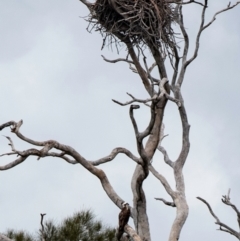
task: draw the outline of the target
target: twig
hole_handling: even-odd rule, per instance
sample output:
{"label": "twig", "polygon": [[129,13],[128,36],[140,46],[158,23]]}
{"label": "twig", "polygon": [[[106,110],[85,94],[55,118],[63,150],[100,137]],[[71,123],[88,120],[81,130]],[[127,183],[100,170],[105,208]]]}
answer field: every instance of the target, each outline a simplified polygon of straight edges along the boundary
{"label": "twig", "polygon": [[104,60],[105,61],[110,63],[125,62],[129,63],[130,64],[134,64],[133,61],[127,60],[129,59],[119,58],[114,60],[110,60],[106,58],[102,55],[101,55]]}
{"label": "twig", "polygon": [[184,69],[186,69],[189,64],[197,57],[200,44],[200,39],[202,31],[205,29],[204,25],[206,9],[207,9],[208,0],[205,0],[205,4],[203,8],[201,17],[201,21],[198,33],[196,38],[195,45],[195,50],[193,55],[189,60],[184,63]]}
{"label": "twig", "polygon": [[173,207],[176,207],[175,203],[173,202],[166,201],[165,199],[161,198],[154,198],[157,200],[162,201],[165,205]]}
{"label": "twig", "polygon": [[227,205],[232,207],[232,209],[236,212],[237,216],[237,219],[239,227],[240,229],[240,213],[238,209],[235,205],[230,202],[230,193],[231,189],[230,190],[229,188],[228,193],[229,194],[221,196],[224,198],[221,199],[223,203]]}
{"label": "twig", "polygon": [[125,106],[131,104],[135,102],[142,103],[146,103],[151,101],[157,98],[156,97],[155,95],[153,98],[149,98],[144,100],[145,99],[138,99],[134,97],[134,96],[129,93],[126,94],[128,95],[133,99],[130,101],[128,101],[124,103],[122,103],[116,100],[112,99],[112,101],[122,106]]}
{"label": "twig", "polygon": [[[151,75],[151,73],[150,75],[151,71],[147,72],[143,69],[142,68],[143,73],[144,71],[145,73],[150,80],[156,83],[159,83],[161,81],[159,80]],[[129,69],[132,70],[133,73],[139,74],[138,70],[135,68],[130,64],[129,65]],[[151,67],[150,68],[151,70]]]}
{"label": "twig", "polygon": [[231,6],[230,2],[227,7],[215,13],[211,21],[203,27],[203,30],[210,26],[216,19],[216,17],[217,15],[229,10],[235,7],[239,4],[240,4],[240,1],[238,1],[233,5]]}
{"label": "twig", "polygon": [[12,151],[16,153],[17,152],[14,146],[13,142],[10,137],[6,136],[3,137],[6,137],[8,139],[10,143],[9,144],[11,147]]}

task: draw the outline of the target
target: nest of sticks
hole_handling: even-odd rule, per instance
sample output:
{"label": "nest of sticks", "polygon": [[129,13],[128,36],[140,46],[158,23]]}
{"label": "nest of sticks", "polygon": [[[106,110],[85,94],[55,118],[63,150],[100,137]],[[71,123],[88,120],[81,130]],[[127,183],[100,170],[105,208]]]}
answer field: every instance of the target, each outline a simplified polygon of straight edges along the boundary
{"label": "nest of sticks", "polygon": [[[90,23],[88,27],[89,31],[95,30],[96,31],[100,31],[103,37],[103,48],[105,45],[107,40],[110,45],[119,43],[125,38],[131,40],[134,45],[140,46],[145,45],[149,46],[150,44],[158,48],[161,47],[170,47],[174,44],[175,46],[175,34],[172,28],[172,24],[176,18],[173,5],[165,1],[167,0],[96,0],[96,2],[91,5],[90,13],[87,20]],[[121,35],[122,37],[120,41],[115,37]]]}

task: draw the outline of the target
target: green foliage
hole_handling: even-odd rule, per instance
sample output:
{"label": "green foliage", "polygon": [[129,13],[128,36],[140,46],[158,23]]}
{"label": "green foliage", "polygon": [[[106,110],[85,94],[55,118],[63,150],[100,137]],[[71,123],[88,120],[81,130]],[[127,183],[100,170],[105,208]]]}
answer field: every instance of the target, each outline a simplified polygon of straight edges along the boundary
{"label": "green foliage", "polygon": [[13,229],[9,229],[9,231],[8,229],[5,235],[11,239],[17,241],[34,241],[34,240],[33,236],[28,233],[24,231],[14,231]]}
{"label": "green foliage", "polygon": [[[82,211],[78,212],[69,217],[65,218],[60,224],[56,224],[52,221],[48,221],[44,222],[44,237],[45,241],[115,241],[115,229],[107,226],[103,224],[101,220],[96,220],[95,216],[91,210]],[[15,241],[42,241],[42,232],[40,231],[35,238],[25,232],[18,232],[10,230],[6,233],[6,237],[7,236]]]}

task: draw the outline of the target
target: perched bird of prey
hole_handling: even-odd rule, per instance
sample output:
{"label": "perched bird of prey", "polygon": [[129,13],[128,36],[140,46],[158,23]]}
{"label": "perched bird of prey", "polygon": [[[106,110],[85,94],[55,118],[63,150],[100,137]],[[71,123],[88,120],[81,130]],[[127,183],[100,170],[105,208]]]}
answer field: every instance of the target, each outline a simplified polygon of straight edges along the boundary
{"label": "perched bird of prey", "polygon": [[122,209],[119,214],[119,224],[117,232],[117,240],[120,241],[121,238],[124,232],[124,228],[125,226],[128,222],[130,215],[130,209],[129,204],[124,202],[122,205]]}

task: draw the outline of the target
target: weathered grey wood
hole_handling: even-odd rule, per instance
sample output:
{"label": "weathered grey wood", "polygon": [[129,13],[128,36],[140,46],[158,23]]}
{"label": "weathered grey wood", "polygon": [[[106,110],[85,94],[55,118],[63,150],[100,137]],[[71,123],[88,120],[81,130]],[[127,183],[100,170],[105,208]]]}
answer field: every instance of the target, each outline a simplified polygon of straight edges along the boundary
{"label": "weathered grey wood", "polygon": [[0,241],[12,241],[14,240],[10,239],[4,235],[0,233]]}

